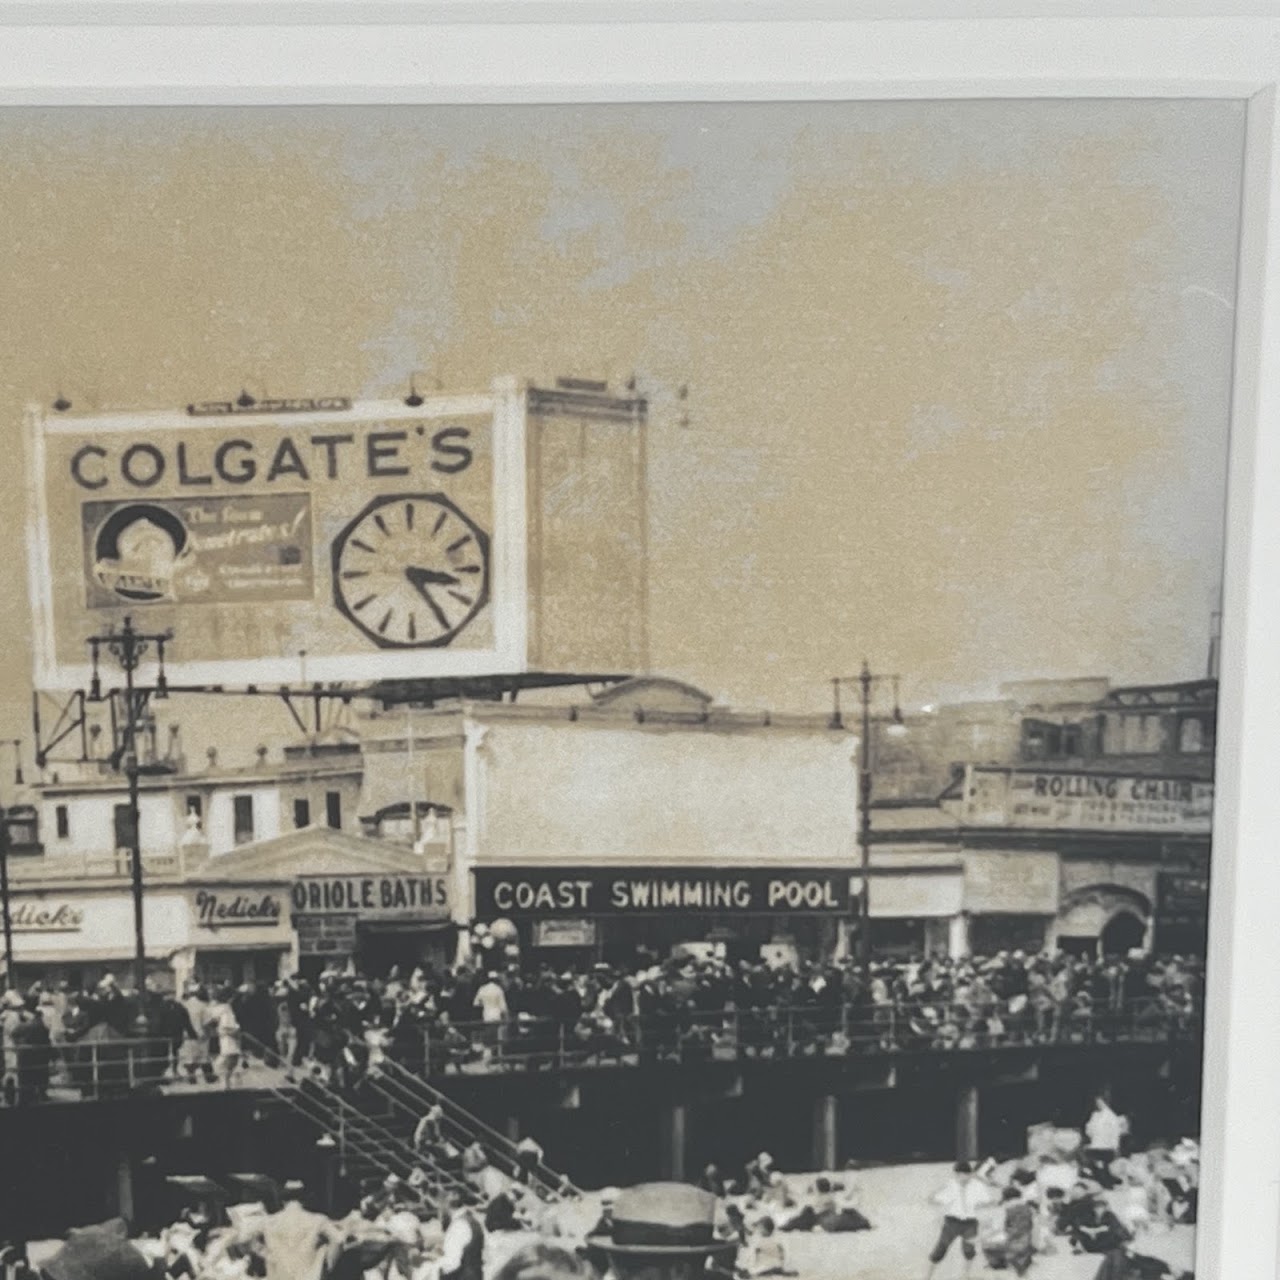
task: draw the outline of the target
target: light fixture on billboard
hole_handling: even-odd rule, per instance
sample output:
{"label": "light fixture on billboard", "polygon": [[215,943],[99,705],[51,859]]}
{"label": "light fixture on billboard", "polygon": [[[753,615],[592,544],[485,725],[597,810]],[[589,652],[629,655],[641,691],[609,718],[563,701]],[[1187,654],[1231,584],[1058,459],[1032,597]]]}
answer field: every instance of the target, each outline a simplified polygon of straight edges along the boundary
{"label": "light fixture on billboard", "polygon": [[67,399],[60,391],[56,398],[52,403],[53,410],[60,413],[68,411],[72,408],[72,402]]}
{"label": "light fixture on billboard", "polygon": [[410,407],[419,407],[424,403],[424,399],[417,390],[416,385],[416,374],[412,374],[409,380],[409,393],[405,398],[404,403]]}
{"label": "light fixture on billboard", "polygon": [[235,401],[236,405],[243,409],[248,409],[253,407],[257,402],[255,398],[248,392],[247,388],[242,388],[242,391]]}

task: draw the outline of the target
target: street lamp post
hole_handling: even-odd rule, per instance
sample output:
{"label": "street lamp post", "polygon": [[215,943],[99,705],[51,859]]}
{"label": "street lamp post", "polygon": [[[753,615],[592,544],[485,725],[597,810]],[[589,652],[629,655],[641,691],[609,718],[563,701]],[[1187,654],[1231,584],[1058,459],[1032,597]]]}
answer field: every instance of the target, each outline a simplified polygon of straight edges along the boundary
{"label": "street lamp post", "polygon": [[[3,938],[5,969],[5,990],[14,989],[14,960],[11,898],[8,871],[8,863],[11,846],[11,836],[8,811],[0,806],[0,912],[3,922]],[[15,752],[15,786],[22,786],[24,781],[21,764],[21,739],[11,739]]]}
{"label": "street lamp post", "polygon": [[888,681],[893,686],[893,704],[887,731],[895,736],[905,733],[906,729],[899,702],[900,676],[873,674],[866,659],[857,677],[836,677],[832,679],[833,703],[832,728],[844,728],[840,699],[841,685],[856,684],[860,703],[861,733],[858,755],[858,838],[861,880],[859,909],[858,962],[865,979],[870,965],[869,904],[870,851],[872,826],[871,805],[873,792],[872,723],[872,704],[875,690]]}
{"label": "street lamp post", "polygon": [[[115,658],[125,674],[122,741],[113,753],[113,765],[124,770],[128,785],[129,847],[135,936],[134,975],[140,1021],[144,1020],[146,969],[143,900],[142,854],[140,840],[139,765],[137,747],[137,727],[150,697],[164,698],[167,694],[164,660],[165,645],[172,639],[172,632],[143,633],[134,629],[131,618],[126,616],[119,632],[113,628],[104,634],[89,637],[92,663],[90,701],[100,701],[103,697],[98,667],[101,650],[105,650]],[[159,673],[154,689],[137,688],[134,674],[145,656],[154,646]]]}

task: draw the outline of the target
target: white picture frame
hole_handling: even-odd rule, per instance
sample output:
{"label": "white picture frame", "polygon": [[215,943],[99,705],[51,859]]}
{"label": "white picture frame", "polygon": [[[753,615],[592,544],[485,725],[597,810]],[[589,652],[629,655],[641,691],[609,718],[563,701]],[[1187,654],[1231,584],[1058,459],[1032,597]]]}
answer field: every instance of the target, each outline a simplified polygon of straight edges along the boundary
{"label": "white picture frame", "polygon": [[1019,6],[1040,15],[1011,18],[964,0],[929,5],[805,4],[800,0],[739,3],[455,0],[421,5],[368,1],[223,4],[68,0],[60,4],[0,3],[0,104],[582,102],[650,99],[1024,97],[1222,97],[1248,100],[1246,168],[1230,461],[1203,1126],[1203,1173],[1196,1273],[1205,1280],[1274,1275],[1280,1250],[1280,933],[1273,916],[1280,880],[1272,833],[1279,828],[1280,692],[1280,603],[1271,588],[1280,580],[1280,361],[1264,358],[1280,338],[1280,18],[1256,15],[1257,5],[1164,5],[1164,17],[1135,17],[1095,3],[1093,17],[1076,17],[1078,6],[1044,0]]}

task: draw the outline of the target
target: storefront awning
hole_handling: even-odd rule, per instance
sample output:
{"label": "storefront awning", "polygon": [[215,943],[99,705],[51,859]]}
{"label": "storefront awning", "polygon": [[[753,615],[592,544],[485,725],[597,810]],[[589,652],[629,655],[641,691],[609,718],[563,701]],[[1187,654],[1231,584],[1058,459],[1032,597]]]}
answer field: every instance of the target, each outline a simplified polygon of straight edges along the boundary
{"label": "storefront awning", "polygon": [[358,922],[360,930],[382,933],[415,933],[436,932],[451,928],[451,922],[446,919],[363,919]]}
{"label": "storefront awning", "polygon": [[[79,949],[23,950],[14,955],[14,967],[88,964],[101,963],[126,964],[134,961],[135,953],[132,947],[88,947]],[[147,948],[145,954],[148,961],[170,961],[177,952],[171,948],[159,949]]]}

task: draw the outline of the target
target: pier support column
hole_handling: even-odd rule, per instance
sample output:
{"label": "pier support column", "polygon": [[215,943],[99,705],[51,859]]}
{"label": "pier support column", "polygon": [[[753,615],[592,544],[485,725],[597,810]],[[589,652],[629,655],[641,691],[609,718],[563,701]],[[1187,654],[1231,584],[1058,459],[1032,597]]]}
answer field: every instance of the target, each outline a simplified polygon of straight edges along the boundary
{"label": "pier support column", "polygon": [[956,1140],[957,1160],[970,1161],[977,1160],[979,1153],[979,1090],[977,1085],[962,1085],[958,1091],[956,1114]]}
{"label": "pier support column", "polygon": [[673,1103],[666,1107],[662,1116],[662,1169],[665,1177],[674,1181],[683,1181],[686,1176],[687,1152],[687,1105],[683,1103]]}
{"label": "pier support column", "polygon": [[521,1137],[519,1116],[511,1115],[507,1117],[505,1128],[505,1134],[508,1139],[513,1142],[517,1142]]}
{"label": "pier support column", "polygon": [[838,1167],[838,1156],[837,1143],[839,1111],[838,1099],[833,1095],[821,1095],[814,1100],[812,1157],[815,1169],[832,1171]]}
{"label": "pier support column", "polygon": [[132,1166],[129,1153],[125,1151],[119,1154],[117,1158],[114,1177],[114,1200],[117,1215],[125,1219],[132,1226],[134,1218],[134,1194]]}

